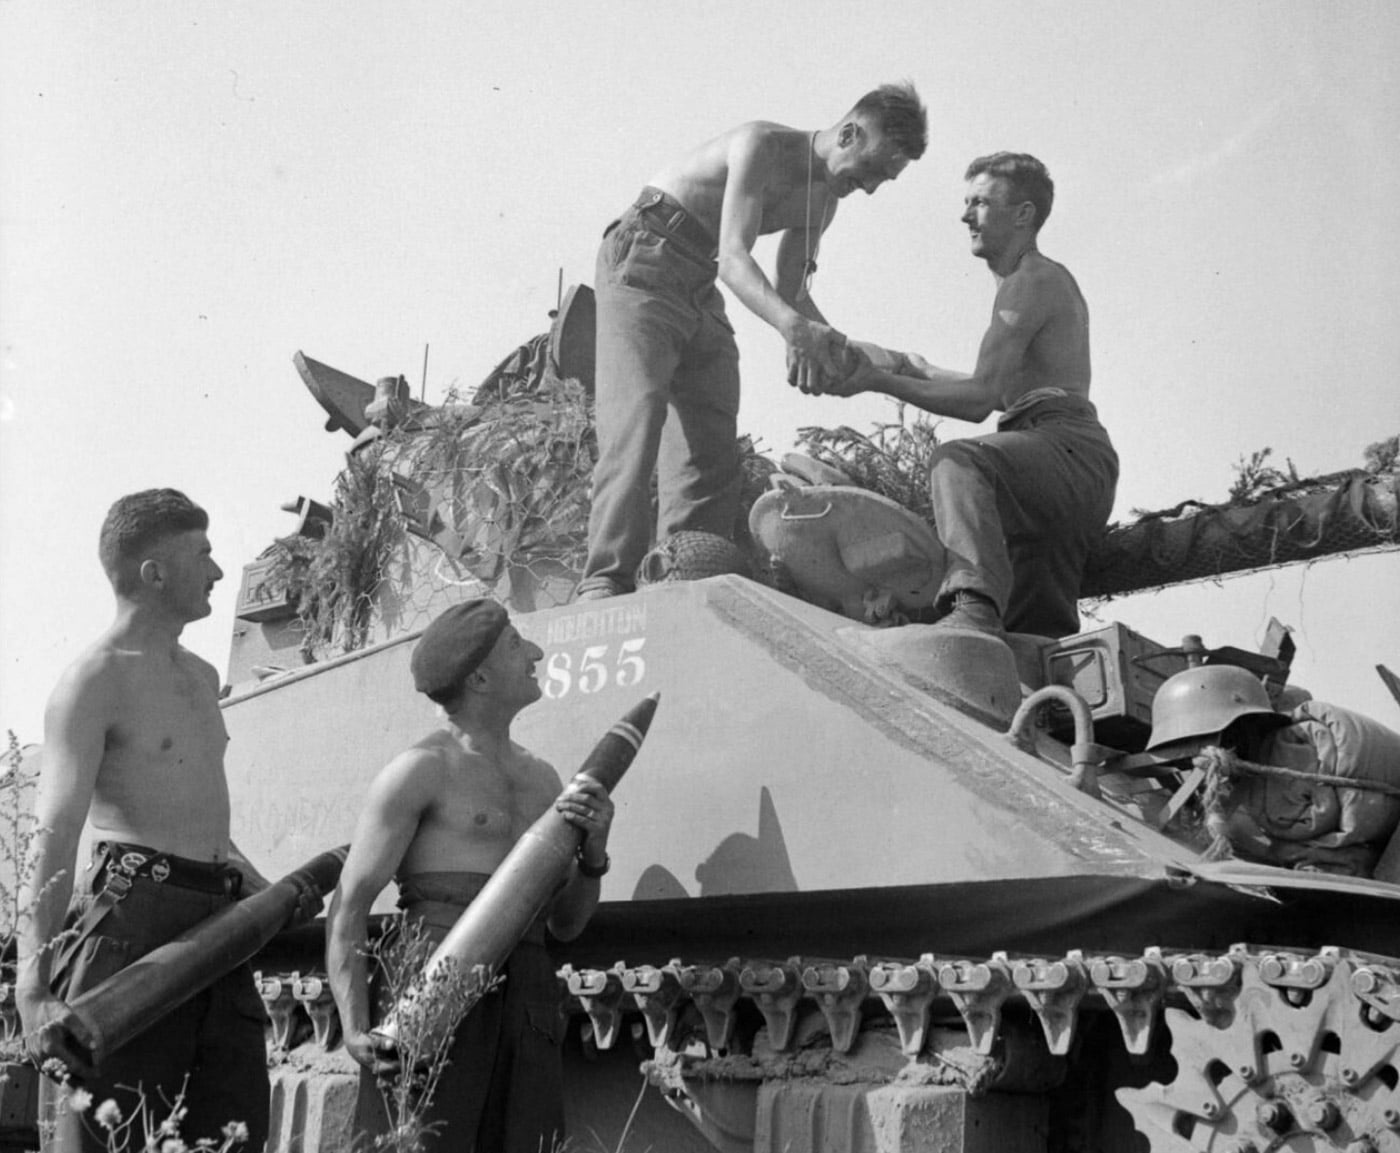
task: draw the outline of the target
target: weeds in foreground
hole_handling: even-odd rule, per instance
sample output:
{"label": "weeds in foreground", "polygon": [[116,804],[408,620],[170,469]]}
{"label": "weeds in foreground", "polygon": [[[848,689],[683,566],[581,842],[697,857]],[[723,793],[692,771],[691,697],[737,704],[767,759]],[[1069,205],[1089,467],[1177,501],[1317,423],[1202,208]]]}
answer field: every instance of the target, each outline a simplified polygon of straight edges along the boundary
{"label": "weeds in foreground", "polygon": [[[22,902],[22,895],[28,891],[34,868],[33,850],[35,840],[41,830],[33,813],[33,795],[38,783],[37,759],[26,762],[24,749],[13,731],[7,731],[7,749],[0,761],[0,1001],[6,1000],[5,990],[14,988],[17,938],[32,912],[31,905]],[[25,1061],[24,1045],[17,1012],[7,1008],[0,1020],[0,1080],[4,1077],[3,1065]],[[56,874],[31,901],[39,899],[62,875]],[[67,938],[65,933],[47,947],[55,947]]]}
{"label": "weeds in foreground", "polygon": [[[432,1102],[449,1060],[448,1054],[457,1026],[480,998],[498,986],[502,978],[490,976],[479,965],[468,973],[449,960],[440,961],[424,974],[436,945],[419,923],[402,917],[394,929],[369,946],[367,953],[382,978],[381,1003],[394,1005],[395,1039],[402,1072],[395,1078],[378,1083],[388,1117],[388,1131],[374,1136],[363,1135],[356,1141],[356,1149],[402,1153],[422,1153],[424,1137],[436,1132],[442,1123],[430,1120]],[[622,1153],[648,1086],[645,1078],[615,1147],[611,1150],[597,1133],[588,1141],[573,1137],[553,1143],[547,1153]]]}
{"label": "weeds in foreground", "polygon": [[179,1133],[187,1112],[183,1088],[162,1116],[138,1087],[136,1106],[125,1116],[115,1100],[107,1099],[95,1105],[91,1093],[80,1087],[72,1087],[65,1076],[61,1078],[62,1090],[57,1109],[85,1115],[83,1121],[85,1127],[100,1138],[107,1153],[230,1153],[250,1140],[247,1125],[239,1120],[224,1124],[219,1138],[207,1137],[188,1143]]}
{"label": "weeds in foreground", "polygon": [[[614,1149],[609,1151],[607,1145],[596,1132],[592,1134],[594,1146],[598,1153],[624,1153],[627,1140],[649,1084],[647,1077],[643,1074],[638,1092]],[[557,1143],[551,1153],[593,1153],[570,1137],[562,1143]]]}
{"label": "weeds in foreground", "polygon": [[451,957],[427,967],[437,945],[419,921],[401,917],[394,929],[369,946],[367,953],[381,975],[383,1003],[393,1007],[395,1047],[401,1070],[398,1076],[378,1082],[388,1119],[388,1131],[375,1136],[369,1148],[397,1153],[421,1153],[424,1136],[434,1133],[442,1123],[429,1120],[432,1102],[449,1060],[449,1052],[457,1026],[479,999],[498,984],[500,980],[479,966],[465,972]]}
{"label": "weeds in foreground", "polygon": [[8,957],[21,921],[20,893],[32,867],[29,850],[36,830],[30,797],[37,784],[37,773],[26,766],[23,750],[15,733],[7,731],[8,743],[0,773],[0,946]]}

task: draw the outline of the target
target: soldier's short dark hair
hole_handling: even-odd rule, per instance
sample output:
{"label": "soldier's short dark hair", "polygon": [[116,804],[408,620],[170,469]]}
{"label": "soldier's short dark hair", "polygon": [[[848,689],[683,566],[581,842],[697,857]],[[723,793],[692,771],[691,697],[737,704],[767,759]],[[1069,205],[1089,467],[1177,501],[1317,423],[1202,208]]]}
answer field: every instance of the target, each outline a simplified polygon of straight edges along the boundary
{"label": "soldier's short dark hair", "polygon": [[102,525],[99,541],[99,560],[117,592],[129,592],[134,586],[135,571],[151,547],[166,538],[190,531],[207,531],[209,515],[180,491],[169,488],[145,490],[119,498],[110,508]]}
{"label": "soldier's short dark hair", "polygon": [[1030,202],[1036,209],[1035,228],[1037,232],[1051,213],[1054,197],[1054,184],[1044,164],[1029,154],[1001,151],[974,159],[968,168],[964,179],[969,181],[982,174],[1006,180],[1010,186],[1013,203]]}
{"label": "soldier's short dark hair", "polygon": [[870,118],[877,125],[885,139],[891,142],[911,161],[919,159],[924,153],[927,143],[927,113],[912,83],[906,82],[883,85],[865,94],[851,110],[851,114]]}

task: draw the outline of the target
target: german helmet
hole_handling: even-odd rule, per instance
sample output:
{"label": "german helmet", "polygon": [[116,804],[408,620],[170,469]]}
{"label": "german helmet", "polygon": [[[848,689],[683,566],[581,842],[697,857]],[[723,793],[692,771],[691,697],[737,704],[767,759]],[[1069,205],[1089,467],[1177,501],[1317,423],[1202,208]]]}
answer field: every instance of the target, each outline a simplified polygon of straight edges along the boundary
{"label": "german helmet", "polygon": [[1156,692],[1152,708],[1153,726],[1147,750],[1151,750],[1186,739],[1219,733],[1242,716],[1256,715],[1272,717],[1279,724],[1287,723],[1287,718],[1273,709],[1266,689],[1258,677],[1242,668],[1223,664],[1207,664],[1180,672],[1167,679]]}

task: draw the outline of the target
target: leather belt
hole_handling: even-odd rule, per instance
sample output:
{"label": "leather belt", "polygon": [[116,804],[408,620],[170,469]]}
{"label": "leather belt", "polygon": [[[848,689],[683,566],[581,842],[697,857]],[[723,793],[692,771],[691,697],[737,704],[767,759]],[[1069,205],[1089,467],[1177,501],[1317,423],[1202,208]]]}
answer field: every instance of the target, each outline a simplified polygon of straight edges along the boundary
{"label": "leather belt", "polygon": [[60,937],[51,972],[52,985],[57,988],[61,977],[84,942],[91,938],[105,918],[129,893],[136,879],[147,879],[154,883],[237,899],[241,893],[243,874],[237,867],[227,863],[198,862],[139,845],[103,841],[93,845],[93,858],[101,864],[92,877],[94,897]]}
{"label": "leather belt", "polygon": [[647,216],[687,245],[713,259],[717,250],[717,243],[706,227],[675,199],[661,190],[647,185],[633,204],[633,208]]}
{"label": "leather belt", "polygon": [[131,880],[146,878],[153,882],[215,895],[237,898],[241,894],[243,875],[237,867],[226,862],[205,862],[192,860],[138,845],[102,841],[96,848],[105,853],[108,885],[118,876]]}

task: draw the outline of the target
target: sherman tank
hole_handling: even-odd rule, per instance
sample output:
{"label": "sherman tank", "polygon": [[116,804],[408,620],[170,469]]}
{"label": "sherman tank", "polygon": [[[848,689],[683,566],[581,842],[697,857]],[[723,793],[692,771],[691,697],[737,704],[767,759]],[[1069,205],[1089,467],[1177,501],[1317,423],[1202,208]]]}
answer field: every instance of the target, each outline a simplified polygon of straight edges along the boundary
{"label": "sherman tank", "polygon": [[[1385,852],[1391,821],[1345,869],[1325,853],[1269,862],[1222,848],[1220,786],[1259,766],[1235,754],[1231,779],[1209,761],[1234,713],[1203,734],[1153,708],[1163,686],[1236,669],[1277,718],[1308,696],[1287,681],[1291,642],[1281,626],[1257,654],[1182,634],[1154,640],[1111,622],[1063,639],[942,632],[921,623],[939,561],[936,537],[899,501],[862,489],[829,460],[793,455],[776,466],[749,454],[744,517],[732,540],[670,539],[648,556],[637,593],[571,604],[586,528],[591,315],[588,289],[575,288],[546,332],[509,355],[472,396],[434,408],[413,400],[402,377],[368,383],[297,353],[295,369],[328,416],[327,430],[353,438],[333,496],[289,501],[294,526],[243,571],[224,704],[236,842],[271,876],[349,838],[367,784],[385,761],[435,724],[434,706],[413,691],[408,661],[419,632],[445,606],[474,595],[496,595],[545,655],[537,668],[545,698],[516,719],[515,737],[568,775],[613,720],[650,693],[662,700],[637,762],[620,788],[601,906],[582,938],[557,946],[572,1143],[581,1149],[785,1151],[1400,1151],[1400,848]],[[1394,465],[1305,483],[1238,508],[1193,508],[1110,531],[1085,578],[1089,596],[1400,542]],[[353,1067],[341,1048],[316,927],[280,935],[258,958],[275,1065],[274,1149],[348,1149]],[[1400,806],[1400,737],[1367,720],[1375,756],[1350,789],[1306,765],[1282,784]]]}

